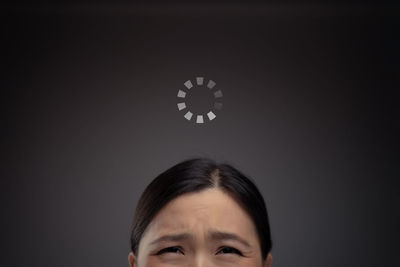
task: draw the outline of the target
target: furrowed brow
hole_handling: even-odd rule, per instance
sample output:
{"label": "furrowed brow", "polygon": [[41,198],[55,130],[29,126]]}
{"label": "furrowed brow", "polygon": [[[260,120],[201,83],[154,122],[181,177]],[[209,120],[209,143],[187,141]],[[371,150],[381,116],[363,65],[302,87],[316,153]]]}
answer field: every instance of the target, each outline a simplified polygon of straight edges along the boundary
{"label": "furrowed brow", "polygon": [[151,245],[154,244],[161,242],[168,242],[166,241],[175,242],[182,241],[186,240],[193,239],[192,235],[191,235],[187,233],[181,233],[179,234],[171,234],[162,236],[154,240],[150,243]]}
{"label": "furrowed brow", "polygon": [[242,244],[247,247],[251,247],[249,243],[244,239],[237,235],[233,233],[218,231],[212,231],[210,232],[209,233],[209,238],[212,240],[219,240],[217,241],[224,240],[231,240],[236,241]]}

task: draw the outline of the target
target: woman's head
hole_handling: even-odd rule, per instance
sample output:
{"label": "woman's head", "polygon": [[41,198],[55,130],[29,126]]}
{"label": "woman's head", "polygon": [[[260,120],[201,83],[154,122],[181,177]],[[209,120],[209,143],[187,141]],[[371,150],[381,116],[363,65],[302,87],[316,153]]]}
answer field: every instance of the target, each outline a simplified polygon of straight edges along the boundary
{"label": "woman's head", "polygon": [[263,198],[254,183],[240,172],[228,164],[220,164],[208,159],[201,158],[184,161],[174,166],[157,176],[148,186],[143,193],[136,208],[131,235],[131,252],[128,258],[131,266],[139,267],[186,266],[241,266],[252,267],[269,266],[271,261],[271,238],[267,212]]}

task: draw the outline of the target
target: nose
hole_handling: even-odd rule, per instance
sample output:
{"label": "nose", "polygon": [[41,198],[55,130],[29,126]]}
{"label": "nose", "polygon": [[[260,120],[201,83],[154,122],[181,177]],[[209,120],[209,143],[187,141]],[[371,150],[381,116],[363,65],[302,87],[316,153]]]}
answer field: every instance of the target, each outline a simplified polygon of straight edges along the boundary
{"label": "nose", "polygon": [[194,258],[194,262],[193,267],[214,267],[208,256],[204,254],[199,254]]}

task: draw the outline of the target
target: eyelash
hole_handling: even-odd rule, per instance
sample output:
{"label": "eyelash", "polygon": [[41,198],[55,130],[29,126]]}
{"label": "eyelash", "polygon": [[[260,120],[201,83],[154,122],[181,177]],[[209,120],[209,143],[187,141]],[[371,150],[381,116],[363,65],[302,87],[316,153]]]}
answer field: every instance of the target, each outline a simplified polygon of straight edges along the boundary
{"label": "eyelash", "polygon": [[218,254],[220,254],[224,249],[228,249],[232,251],[233,252],[223,253],[221,254],[228,254],[233,253],[237,254],[241,256],[243,256],[243,255],[238,249],[231,247],[223,246],[225,247],[221,247],[217,253]]}
{"label": "eyelash", "polygon": [[[237,249],[232,247],[224,246],[225,247],[220,247],[217,253],[218,254],[230,254],[232,253],[237,254],[241,256],[243,256],[243,254]],[[164,248],[157,252],[156,255],[160,255],[166,253],[180,253],[184,255],[184,254],[181,248],[177,246],[172,246],[174,247],[170,247]],[[232,252],[228,252],[222,253],[223,250],[227,250],[226,249],[230,250]]]}
{"label": "eyelash", "polygon": [[178,252],[184,255],[184,253],[183,253],[181,248],[176,246],[172,246],[174,247],[170,247],[164,248],[157,252],[156,255],[160,255],[166,253],[178,253]]}

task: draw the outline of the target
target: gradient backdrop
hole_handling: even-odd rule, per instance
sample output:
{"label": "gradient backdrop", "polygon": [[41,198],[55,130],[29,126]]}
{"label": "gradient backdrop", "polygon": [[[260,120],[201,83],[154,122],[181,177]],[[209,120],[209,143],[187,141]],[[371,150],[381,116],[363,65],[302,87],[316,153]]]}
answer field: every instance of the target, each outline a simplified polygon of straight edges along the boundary
{"label": "gradient backdrop", "polygon": [[[396,184],[399,177],[398,150],[399,104],[399,84],[395,79],[399,72],[399,5],[388,3],[317,4],[293,2],[283,5],[275,1],[265,4],[258,2],[179,3],[153,2],[149,4],[117,3],[66,3],[62,4],[17,4],[2,6],[2,105],[1,230],[2,228],[0,266],[66,266],[128,266],[129,233],[133,212],[140,193],[157,174],[188,157],[204,156],[230,163],[254,179],[265,197],[270,215],[273,240],[274,267],[310,267],[399,266],[399,188]],[[214,80],[223,94],[223,108],[215,120],[202,125],[186,121],[177,107],[177,93],[185,81],[198,76]],[[198,96],[190,98],[190,106],[199,110],[210,103],[209,95],[197,91]]]}

